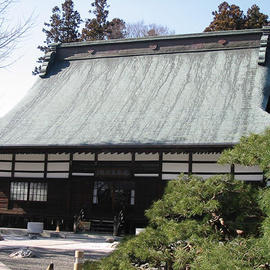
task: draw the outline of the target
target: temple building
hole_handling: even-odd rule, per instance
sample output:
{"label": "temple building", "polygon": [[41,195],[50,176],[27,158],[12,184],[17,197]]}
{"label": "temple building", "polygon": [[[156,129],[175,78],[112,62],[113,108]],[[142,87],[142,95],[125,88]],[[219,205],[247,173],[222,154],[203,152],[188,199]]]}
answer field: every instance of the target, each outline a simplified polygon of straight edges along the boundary
{"label": "temple building", "polygon": [[83,209],[85,221],[90,221],[90,229],[101,230],[111,225],[113,219],[122,213],[128,231],[145,224],[144,211],[161,196],[166,182],[177,177],[180,173],[197,175],[205,178],[217,174],[233,174],[236,179],[248,181],[263,181],[263,173],[258,167],[245,167],[238,165],[218,165],[217,161],[222,151],[238,143],[242,136],[262,132],[270,125],[270,66],[268,50],[269,26],[262,29],[218,32],[133,39],[112,40],[63,44],[52,44],[45,58],[39,78],[22,101],[10,112],[0,119],[0,226],[25,226],[27,221],[43,221],[46,228],[52,228],[58,223],[62,229],[72,229],[74,218]]}

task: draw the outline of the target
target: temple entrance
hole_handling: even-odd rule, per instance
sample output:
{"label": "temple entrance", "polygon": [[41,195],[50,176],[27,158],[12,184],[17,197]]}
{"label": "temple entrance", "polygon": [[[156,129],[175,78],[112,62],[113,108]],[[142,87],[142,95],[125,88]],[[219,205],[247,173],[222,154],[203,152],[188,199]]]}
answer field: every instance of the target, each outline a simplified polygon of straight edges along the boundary
{"label": "temple entrance", "polygon": [[127,212],[131,205],[135,205],[135,190],[134,183],[130,181],[118,180],[103,181],[99,180],[94,182],[93,197],[93,204],[96,210],[101,214],[108,216],[113,216],[117,215],[121,211]]}

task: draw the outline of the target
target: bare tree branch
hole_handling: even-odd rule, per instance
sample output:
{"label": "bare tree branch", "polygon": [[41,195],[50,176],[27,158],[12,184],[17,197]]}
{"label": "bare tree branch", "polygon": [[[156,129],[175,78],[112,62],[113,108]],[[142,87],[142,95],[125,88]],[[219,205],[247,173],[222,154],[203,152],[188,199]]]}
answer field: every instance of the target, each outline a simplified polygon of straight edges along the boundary
{"label": "bare tree branch", "polygon": [[156,36],[173,35],[174,33],[175,32],[171,30],[166,26],[165,26],[154,24],[150,24],[148,25],[143,22],[145,21],[139,21],[135,23],[128,23],[126,24],[125,35],[126,38],[137,38],[151,36]]}
{"label": "bare tree branch", "polygon": [[15,1],[13,0],[3,0],[1,1],[0,2],[0,68],[6,67],[12,63],[14,63],[9,61],[9,60],[11,56],[19,41],[24,37],[26,33],[33,25],[32,15],[22,23],[20,22],[16,25],[15,26],[11,26],[8,22],[7,15],[8,10]]}

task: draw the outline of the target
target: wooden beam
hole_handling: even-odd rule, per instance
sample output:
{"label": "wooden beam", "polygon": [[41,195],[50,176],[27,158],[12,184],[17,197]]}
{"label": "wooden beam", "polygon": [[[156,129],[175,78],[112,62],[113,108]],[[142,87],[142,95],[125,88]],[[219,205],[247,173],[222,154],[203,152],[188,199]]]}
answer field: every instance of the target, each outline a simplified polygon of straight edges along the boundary
{"label": "wooden beam", "polygon": [[139,153],[149,152],[153,153],[157,153],[161,151],[165,151],[169,153],[219,153],[228,148],[231,148],[236,144],[232,143],[226,144],[195,144],[173,145],[148,145],[150,144],[142,145],[144,144],[135,145],[137,144],[123,145],[67,145],[52,146],[48,145],[31,145],[27,146],[23,145],[20,146],[16,145],[12,145],[0,146],[0,153],[30,153],[34,154],[39,153],[73,153],[82,151],[88,153],[97,152],[101,153],[102,152],[110,151],[112,153],[120,153],[128,151],[129,152],[135,151]]}

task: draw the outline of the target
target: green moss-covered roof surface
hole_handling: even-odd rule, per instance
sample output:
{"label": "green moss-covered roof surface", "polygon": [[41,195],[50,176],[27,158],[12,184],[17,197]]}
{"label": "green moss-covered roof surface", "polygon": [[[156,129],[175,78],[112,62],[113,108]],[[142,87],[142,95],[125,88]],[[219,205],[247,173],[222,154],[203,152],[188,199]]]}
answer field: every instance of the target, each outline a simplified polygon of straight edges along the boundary
{"label": "green moss-covered roof surface", "polygon": [[262,132],[265,128],[270,126],[270,116],[265,110],[270,90],[270,77],[269,64],[262,66],[258,65],[259,47],[247,47],[224,50],[210,50],[179,53],[139,55],[120,57],[110,57],[91,59],[81,59],[70,61],[56,61],[50,69],[47,77],[43,79],[39,78],[27,95],[11,112],[0,120],[0,145],[42,145],[121,144],[137,145],[142,144],[164,144],[168,145],[185,144],[203,144],[234,143],[238,142],[241,136],[254,132]]}

